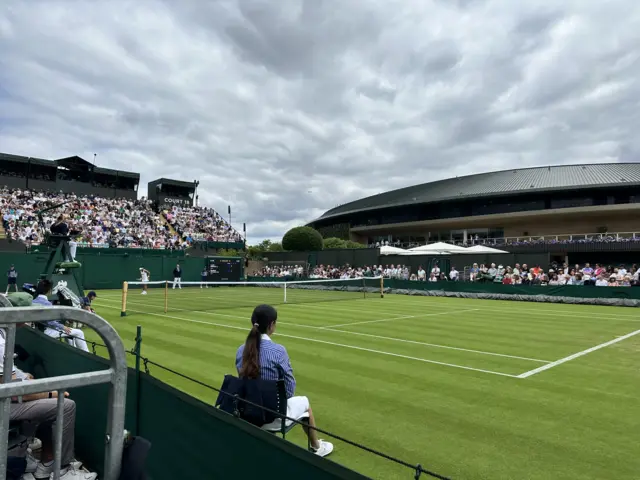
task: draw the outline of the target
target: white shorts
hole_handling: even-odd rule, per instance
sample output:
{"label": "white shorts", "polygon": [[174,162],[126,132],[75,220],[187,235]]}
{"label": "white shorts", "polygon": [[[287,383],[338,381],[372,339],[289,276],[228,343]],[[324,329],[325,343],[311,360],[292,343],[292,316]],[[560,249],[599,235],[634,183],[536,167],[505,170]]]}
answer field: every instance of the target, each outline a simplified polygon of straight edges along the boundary
{"label": "white shorts", "polygon": [[[305,418],[309,418],[309,413],[310,403],[307,396],[295,396],[287,399],[287,408],[286,417],[298,420]],[[268,424],[263,425],[262,428],[266,430],[272,431],[281,429],[281,420],[279,418]],[[291,420],[286,420],[285,425],[289,426],[294,422]]]}

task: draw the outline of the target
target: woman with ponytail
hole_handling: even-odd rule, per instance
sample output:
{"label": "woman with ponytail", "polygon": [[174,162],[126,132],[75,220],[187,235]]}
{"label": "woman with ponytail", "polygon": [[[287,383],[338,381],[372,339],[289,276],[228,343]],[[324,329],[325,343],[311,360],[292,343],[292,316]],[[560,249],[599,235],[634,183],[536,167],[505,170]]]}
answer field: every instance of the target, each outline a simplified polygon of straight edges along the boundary
{"label": "woman with ponytail", "polygon": [[[294,396],[296,383],[288,354],[285,347],[270,340],[276,329],[277,313],[274,307],[267,305],[259,305],[254,309],[251,319],[252,326],[244,344],[239,347],[236,356],[236,366],[240,378],[276,381],[280,378],[280,371],[284,372],[285,387],[287,395],[287,417],[297,420],[308,419],[309,427],[315,427],[316,423],[307,396]],[[320,456],[325,456],[333,452],[333,444],[318,439],[316,429],[303,426],[308,437],[311,451]],[[272,425],[264,426],[269,430],[279,430],[281,419],[276,419]]]}

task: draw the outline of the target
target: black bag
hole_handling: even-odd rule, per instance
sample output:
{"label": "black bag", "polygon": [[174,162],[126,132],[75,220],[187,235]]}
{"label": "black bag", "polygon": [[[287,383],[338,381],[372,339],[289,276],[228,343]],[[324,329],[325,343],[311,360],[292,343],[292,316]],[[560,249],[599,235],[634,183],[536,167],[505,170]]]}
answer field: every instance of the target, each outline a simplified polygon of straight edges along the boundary
{"label": "black bag", "polygon": [[25,472],[27,466],[27,462],[25,457],[19,457],[9,456],[7,459],[7,480],[20,480]]}
{"label": "black bag", "polygon": [[[258,379],[240,379],[231,375],[225,375],[221,390],[216,401],[216,406],[227,413],[235,414],[237,396],[237,408],[240,418],[256,426],[260,426],[273,422],[277,417],[275,414],[265,410],[264,408],[268,409],[274,412],[278,412],[278,401],[277,382]],[[252,401],[252,404],[247,403],[242,400]]]}

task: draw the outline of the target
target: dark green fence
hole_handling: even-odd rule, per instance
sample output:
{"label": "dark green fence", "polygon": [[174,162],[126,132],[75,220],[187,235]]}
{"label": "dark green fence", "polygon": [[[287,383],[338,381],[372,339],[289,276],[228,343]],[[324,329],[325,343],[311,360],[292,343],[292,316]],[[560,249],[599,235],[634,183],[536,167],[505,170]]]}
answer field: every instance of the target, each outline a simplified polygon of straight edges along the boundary
{"label": "dark green fence", "polygon": [[549,286],[505,285],[500,283],[466,282],[425,282],[385,279],[384,283],[385,287],[394,290],[431,290],[458,293],[493,294],[521,296],[541,296],[566,297],[592,299],[600,298],[640,300],[640,288],[632,287],[607,287],[585,286]]}
{"label": "dark green fence", "polygon": [[[77,255],[77,260],[83,264],[79,272],[79,280],[85,289],[112,289],[121,288],[123,281],[136,281],[139,277],[139,269],[141,265],[151,272],[151,281],[173,279],[172,271],[179,262],[183,271],[183,281],[200,281],[204,262],[204,258],[184,256],[178,252],[161,251],[145,251],[133,249],[87,249]],[[49,253],[20,253],[0,252],[0,271],[7,270],[11,264],[15,265],[19,275],[18,284],[36,282],[44,269]]]}
{"label": "dark green fence", "polygon": [[[454,293],[523,296],[540,296],[563,297],[590,299],[619,299],[640,300],[640,288],[634,287],[607,287],[585,286],[550,286],[504,285],[500,283],[486,282],[455,282],[451,281],[427,282],[391,279],[384,279],[384,287],[392,292],[397,291],[438,291]],[[286,280],[282,278],[262,277],[248,277],[247,281],[261,282],[292,281],[297,279]],[[313,282],[313,278],[305,281]],[[318,288],[323,288],[321,283]]]}
{"label": "dark green fence", "polygon": [[[257,478],[277,478],[314,480],[327,479],[345,479],[362,480],[368,478],[330,461],[322,459],[293,444],[253,426],[183,393],[143,372],[129,369],[126,417],[126,428],[153,443],[147,463],[150,480]],[[18,330],[17,342],[29,352],[30,356],[26,362],[18,362],[20,367],[40,378],[105,369],[108,363],[98,356],[84,353],[29,328]],[[79,458],[102,474],[100,469],[103,464],[108,388],[105,384],[70,390],[70,395],[77,403],[76,452]],[[212,391],[211,404],[215,402],[216,395]]]}

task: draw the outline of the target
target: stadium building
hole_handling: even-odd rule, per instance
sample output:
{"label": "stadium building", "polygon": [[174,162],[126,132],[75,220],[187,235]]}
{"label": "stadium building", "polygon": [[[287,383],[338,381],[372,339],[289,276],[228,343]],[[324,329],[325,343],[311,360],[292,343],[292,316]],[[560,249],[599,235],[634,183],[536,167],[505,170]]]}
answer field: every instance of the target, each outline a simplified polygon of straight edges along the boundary
{"label": "stadium building", "polygon": [[442,241],[464,242],[549,236],[569,237],[573,235],[624,232],[640,232],[640,163],[616,163],[556,166],[516,169],[457,177],[398,189],[350,202],[329,210],[309,224],[321,232],[324,237],[337,237],[370,244],[380,241],[415,243]]}

